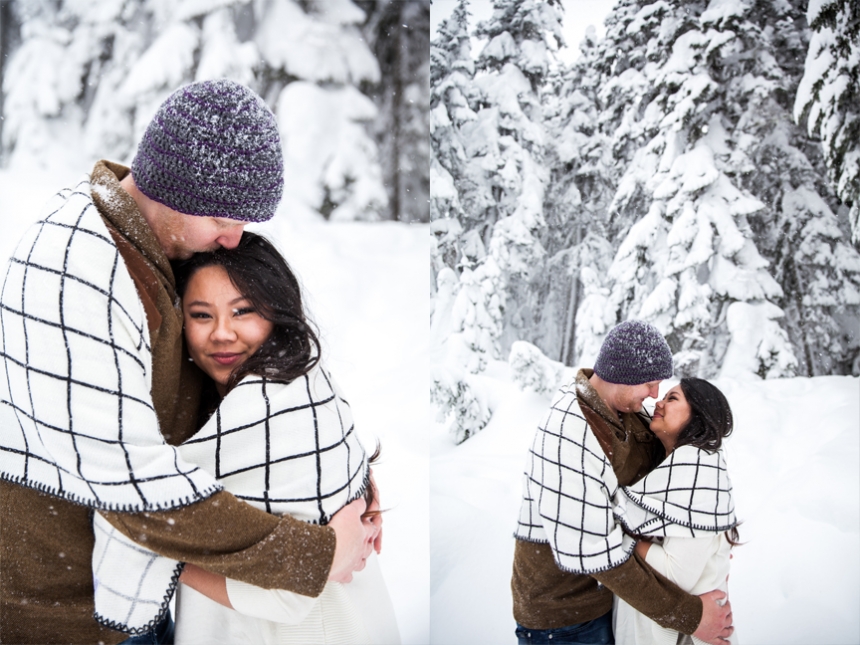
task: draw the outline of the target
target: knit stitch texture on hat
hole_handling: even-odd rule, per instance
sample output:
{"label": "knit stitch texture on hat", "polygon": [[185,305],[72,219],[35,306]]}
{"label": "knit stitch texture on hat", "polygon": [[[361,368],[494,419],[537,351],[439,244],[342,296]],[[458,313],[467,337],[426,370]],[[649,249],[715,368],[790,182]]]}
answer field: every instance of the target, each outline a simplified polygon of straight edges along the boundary
{"label": "knit stitch texture on hat", "polygon": [[610,331],[602,345],[593,369],[600,378],[607,382],[628,385],[636,385],[670,378],[673,374],[673,358],[667,342],[657,329],[644,321],[631,320],[623,322]]}
{"label": "knit stitch texture on hat", "polygon": [[258,222],[270,219],[274,214],[283,192],[283,155],[275,116],[259,96],[242,84],[225,79],[190,84],[177,90],[166,99],[147,128],[131,166],[134,183],[147,197],[183,214]]}

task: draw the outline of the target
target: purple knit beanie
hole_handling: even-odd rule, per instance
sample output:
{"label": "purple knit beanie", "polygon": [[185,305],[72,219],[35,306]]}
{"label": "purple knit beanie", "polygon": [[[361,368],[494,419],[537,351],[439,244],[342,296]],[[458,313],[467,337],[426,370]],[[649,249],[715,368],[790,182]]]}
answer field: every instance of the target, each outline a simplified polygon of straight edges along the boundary
{"label": "purple knit beanie", "polygon": [[252,222],[266,221],[274,215],[283,192],[283,160],[279,134],[274,115],[259,96],[245,86],[227,79],[192,83],[177,90],[165,100],[147,128],[131,166],[134,183],[149,198],[183,214],[226,218]]}
{"label": "purple knit beanie", "polygon": [[595,374],[605,381],[616,384],[637,385],[669,378],[673,376],[673,358],[667,342],[657,329],[648,323],[636,320],[628,320],[618,325],[609,332],[603,342],[593,369]]}

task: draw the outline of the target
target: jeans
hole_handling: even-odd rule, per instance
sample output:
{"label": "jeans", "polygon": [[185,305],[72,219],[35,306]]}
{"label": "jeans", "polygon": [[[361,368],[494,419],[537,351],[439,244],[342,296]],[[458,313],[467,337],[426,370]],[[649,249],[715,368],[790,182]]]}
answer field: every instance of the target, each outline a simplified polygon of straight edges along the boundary
{"label": "jeans", "polygon": [[560,643],[589,645],[593,644],[614,645],[614,638],[612,628],[612,611],[596,619],[573,625],[557,628],[542,630],[529,629],[517,624],[516,633],[519,645],[531,645]]}
{"label": "jeans", "polygon": [[128,639],[118,645],[173,645],[174,641],[174,623],[169,610],[163,619],[154,629],[147,633],[129,637]]}

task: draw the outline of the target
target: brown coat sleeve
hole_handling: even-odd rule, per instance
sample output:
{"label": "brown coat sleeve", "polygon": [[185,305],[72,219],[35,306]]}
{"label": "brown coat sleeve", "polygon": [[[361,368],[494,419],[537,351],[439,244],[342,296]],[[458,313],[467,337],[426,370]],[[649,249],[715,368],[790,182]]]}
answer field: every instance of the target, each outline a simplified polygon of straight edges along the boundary
{"label": "brown coat sleeve", "polygon": [[701,599],[686,592],[653,569],[634,552],[627,561],[619,566],[604,572],[590,575],[638,611],[647,616],[663,627],[689,635],[693,634],[701,621],[703,608]]}
{"label": "brown coat sleeve", "polygon": [[315,598],[321,593],[327,580],[335,549],[335,534],[333,529],[303,522],[289,516],[277,517],[243,503],[226,491],[221,491],[204,500],[188,506],[167,511],[140,513],[102,513],[110,523],[129,538],[164,556],[184,562],[190,562],[215,573],[267,589],[283,589]]}

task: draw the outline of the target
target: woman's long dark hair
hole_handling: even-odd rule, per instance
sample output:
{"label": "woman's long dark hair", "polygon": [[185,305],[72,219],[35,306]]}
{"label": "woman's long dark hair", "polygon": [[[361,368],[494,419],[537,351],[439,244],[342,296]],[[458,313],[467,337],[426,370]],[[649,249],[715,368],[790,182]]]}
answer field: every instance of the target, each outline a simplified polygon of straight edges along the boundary
{"label": "woman's long dark hair", "polygon": [[284,258],[266,238],[246,230],[236,248],[196,254],[189,259],[178,264],[174,268],[178,296],[183,297],[189,281],[196,271],[206,266],[219,266],[224,268],[236,289],[249,300],[259,314],[274,325],[271,335],[253,355],[232,372],[226,386],[228,393],[245,375],[254,374],[278,381],[289,382],[307,373],[318,363],[320,356],[320,345],[317,335],[305,315],[298,281]]}
{"label": "woman's long dark hair", "polygon": [[[733,415],[729,404],[723,393],[715,386],[706,380],[690,377],[681,379],[680,386],[686,400],[690,407],[691,417],[678,435],[675,446],[689,445],[714,453],[721,447],[723,439],[731,434],[733,427]],[[732,527],[725,535],[732,546],[740,545],[737,527]]]}
{"label": "woman's long dark hair", "polygon": [[716,452],[721,446],[723,438],[729,436],[733,429],[733,415],[727,399],[719,389],[706,380],[695,378],[681,378],[680,386],[686,400],[690,407],[691,415],[690,419],[678,435],[675,446],[691,445],[709,452]]}

